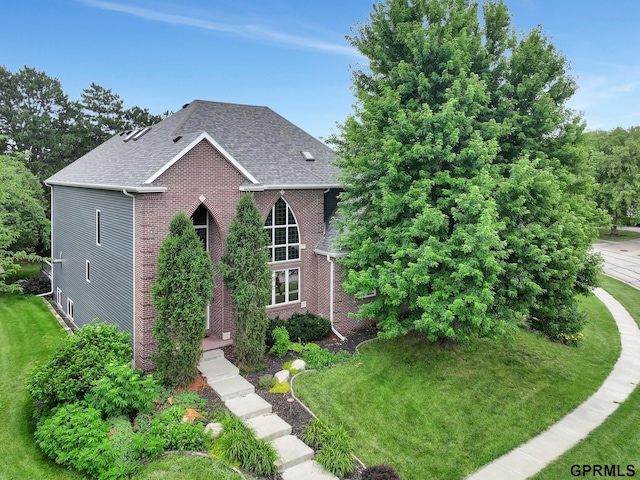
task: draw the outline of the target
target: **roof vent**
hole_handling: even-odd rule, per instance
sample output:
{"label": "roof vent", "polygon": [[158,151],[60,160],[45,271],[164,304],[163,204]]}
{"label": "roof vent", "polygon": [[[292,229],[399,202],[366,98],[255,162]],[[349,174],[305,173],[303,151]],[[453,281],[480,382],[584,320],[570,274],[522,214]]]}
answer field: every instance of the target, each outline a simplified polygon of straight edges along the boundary
{"label": "roof vent", "polygon": [[302,151],[301,153],[306,161],[315,161],[315,159],[313,155],[310,152],[306,151]]}
{"label": "roof vent", "polygon": [[187,103],[183,105],[182,108],[183,109],[189,106],[191,104]]}
{"label": "roof vent", "polygon": [[124,137],[123,142],[128,142],[137,132],[137,130],[130,130],[132,131],[127,131],[126,134],[125,139]]}
{"label": "roof vent", "polygon": [[174,140],[171,140],[175,143],[177,143],[182,137],[183,136],[178,136],[172,139]]}
{"label": "roof vent", "polygon": [[133,135],[132,140],[136,141],[149,131],[149,130],[153,127],[149,126],[142,129],[135,131],[137,132]]}

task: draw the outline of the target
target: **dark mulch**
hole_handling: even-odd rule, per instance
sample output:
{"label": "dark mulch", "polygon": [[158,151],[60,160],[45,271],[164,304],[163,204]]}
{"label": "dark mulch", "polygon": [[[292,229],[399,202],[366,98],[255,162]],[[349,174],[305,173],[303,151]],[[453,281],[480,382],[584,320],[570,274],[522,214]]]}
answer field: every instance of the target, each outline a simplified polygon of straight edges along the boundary
{"label": "dark mulch", "polygon": [[[292,434],[299,436],[312,418],[311,414],[299,401],[295,401],[290,393],[284,395],[280,394],[272,394],[259,387],[259,380],[261,376],[268,374],[273,375],[281,370],[284,363],[297,357],[290,352],[282,358],[267,354],[264,355],[264,370],[243,374],[245,378],[255,386],[256,393],[272,405],[273,411],[275,413],[292,426]],[[358,345],[367,340],[377,337],[377,329],[372,324],[367,324],[361,328],[348,334],[344,342],[340,341],[333,333],[317,342],[321,347],[336,353],[341,350],[346,350],[353,353]],[[199,395],[208,400],[211,406],[219,404],[220,400],[207,384],[198,389]],[[239,367],[233,345],[223,348],[225,356],[229,361]],[[347,478],[355,480],[359,477],[359,467],[353,476]]]}

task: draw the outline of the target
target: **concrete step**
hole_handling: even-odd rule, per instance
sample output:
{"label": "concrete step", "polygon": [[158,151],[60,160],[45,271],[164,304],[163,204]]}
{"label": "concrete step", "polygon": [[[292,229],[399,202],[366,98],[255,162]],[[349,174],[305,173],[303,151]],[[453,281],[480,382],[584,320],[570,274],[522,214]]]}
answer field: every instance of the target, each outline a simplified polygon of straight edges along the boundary
{"label": "concrete step", "polygon": [[339,480],[338,477],[334,476],[325,470],[320,464],[313,460],[310,460],[294,466],[285,470],[280,473],[282,480],[298,480],[302,479],[307,480]]}
{"label": "concrete step", "polygon": [[201,361],[198,368],[209,384],[217,381],[221,379],[236,376],[239,374],[239,369],[222,356],[211,359]]}
{"label": "concrete step", "polygon": [[272,412],[272,405],[257,394],[253,393],[242,397],[233,398],[225,402],[226,407],[230,410],[232,414],[243,420],[247,420],[263,414]]}
{"label": "concrete step", "polygon": [[297,437],[292,435],[286,435],[275,439],[271,442],[277,452],[279,459],[279,471],[281,472],[287,469],[312,459],[314,455],[314,451]]}
{"label": "concrete step", "polygon": [[241,376],[235,375],[236,376],[227,377],[214,382],[208,381],[209,384],[220,398],[224,402],[234,398],[241,397],[255,393],[255,389],[253,385]]}
{"label": "concrete step", "polygon": [[254,430],[257,440],[273,440],[279,437],[290,434],[293,428],[276,414],[270,412],[269,414],[265,414],[246,420],[244,423]]}
{"label": "concrete step", "polygon": [[216,349],[212,350],[204,351],[201,360],[201,362],[221,357],[224,357],[224,352],[220,349]]}

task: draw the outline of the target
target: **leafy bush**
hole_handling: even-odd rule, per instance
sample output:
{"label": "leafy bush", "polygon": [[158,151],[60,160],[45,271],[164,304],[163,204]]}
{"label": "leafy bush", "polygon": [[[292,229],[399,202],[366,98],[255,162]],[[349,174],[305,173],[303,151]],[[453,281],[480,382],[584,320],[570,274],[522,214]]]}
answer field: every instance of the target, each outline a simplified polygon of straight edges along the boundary
{"label": "leafy bush", "polygon": [[265,390],[268,390],[274,386],[274,379],[273,375],[268,374],[260,376],[258,383],[259,387]]}
{"label": "leafy bush", "polygon": [[268,353],[274,354],[280,358],[282,358],[288,351],[290,347],[290,343],[288,331],[283,327],[278,327],[273,330],[273,337],[275,338],[275,342]]}
{"label": "leafy bush", "polygon": [[184,406],[179,405],[170,407],[155,415],[151,420],[149,424],[148,429],[141,425],[140,431],[146,435],[148,440],[154,442],[154,450],[202,451],[207,445],[209,440],[208,436],[204,433],[204,426],[201,422],[188,423],[190,422],[181,423],[186,409]]}
{"label": "leafy bush", "polygon": [[90,407],[85,407],[78,403],[73,403],[56,408],[52,413],[51,417],[44,419],[38,426],[35,433],[35,440],[45,454],[61,465],[75,469],[94,478],[116,478],[122,474],[127,474],[126,466],[117,461],[121,457],[114,444],[108,440],[109,427],[106,421],[102,420],[101,414],[97,409]]}
{"label": "leafy bush", "polygon": [[309,446],[318,451],[315,460],[331,473],[339,477],[344,477],[354,471],[354,459],[352,454],[353,448],[352,443],[348,436],[347,432],[341,427],[334,432],[325,421],[316,418],[311,420],[310,424],[306,427],[302,434],[302,438]]}
{"label": "leafy bush", "polygon": [[377,465],[366,468],[361,474],[361,480],[401,480],[399,475],[396,473],[392,467],[385,465]]}
{"label": "leafy bush", "polygon": [[257,440],[253,431],[238,418],[227,417],[222,422],[224,430],[223,434],[219,441],[227,459],[233,462],[237,462],[245,469],[257,475],[274,475],[278,472],[275,463],[277,456],[275,449],[272,444],[264,440]]}
{"label": "leafy bush", "polygon": [[560,306],[556,311],[552,312],[548,309],[529,318],[529,325],[534,329],[543,333],[551,340],[563,343],[577,347],[579,342],[584,335],[580,333],[587,321],[587,316],[585,312],[576,307],[568,307]]}
{"label": "leafy bush", "polygon": [[276,394],[287,394],[290,390],[290,386],[289,382],[284,381],[286,382],[276,382],[270,390],[269,388],[269,393]]}
{"label": "leafy bush", "polygon": [[270,348],[276,343],[277,339],[274,333],[276,328],[283,327],[287,330],[290,339],[304,344],[310,342],[324,338],[331,330],[331,324],[330,320],[308,312],[306,313],[294,313],[287,321],[277,317],[271,320],[267,331],[266,340],[267,347]]}
{"label": "leafy bush", "polygon": [[90,401],[94,407],[100,410],[105,418],[123,415],[129,415],[133,413],[151,411],[155,406],[154,402],[160,390],[160,386],[151,375],[143,376],[141,372],[135,371],[128,365],[118,365],[110,364],[105,367],[105,376],[95,382],[90,394]]}
{"label": "leafy bush", "polygon": [[310,343],[304,346],[302,353],[302,358],[306,363],[308,368],[313,369],[319,369],[329,367],[337,363],[344,362],[350,358],[350,354],[346,351],[341,351],[335,354],[325,349],[320,348],[317,344]]}
{"label": "leafy bush", "polygon": [[47,293],[51,291],[51,281],[49,277],[43,273],[39,273],[39,274],[32,276],[22,283],[22,290],[24,294],[31,294],[35,295]]}
{"label": "leafy bush", "polygon": [[132,350],[127,333],[119,332],[116,326],[94,320],[92,323],[79,329],[75,335],[65,337],[48,363],[36,365],[28,380],[28,388],[38,407],[38,413],[45,413],[62,403],[72,403],[83,399],[96,381],[105,376],[107,365],[119,365],[130,364],[132,357]]}

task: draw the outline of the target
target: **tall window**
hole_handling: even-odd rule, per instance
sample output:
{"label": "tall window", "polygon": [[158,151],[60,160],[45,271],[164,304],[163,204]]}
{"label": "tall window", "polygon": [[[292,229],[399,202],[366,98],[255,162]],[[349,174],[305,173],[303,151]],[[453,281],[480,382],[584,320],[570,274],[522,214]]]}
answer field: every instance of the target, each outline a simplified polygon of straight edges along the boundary
{"label": "tall window", "polygon": [[86,263],[86,280],[87,282],[91,282],[91,265],[90,261],[87,260]]}
{"label": "tall window", "polygon": [[208,239],[209,219],[209,215],[207,209],[202,203],[196,210],[191,217],[196,233],[203,243],[203,247],[205,251],[208,251]]}
{"label": "tall window", "polygon": [[284,199],[280,198],[273,206],[266,220],[265,225],[270,240],[269,247],[270,261],[275,262],[300,259],[300,239],[299,232],[296,220],[291,209]]}
{"label": "tall window", "polygon": [[74,302],[70,299],[67,296],[67,314],[73,321],[74,315]]}
{"label": "tall window", "polygon": [[101,244],[101,212],[100,210],[96,210],[96,243],[99,247]]}

